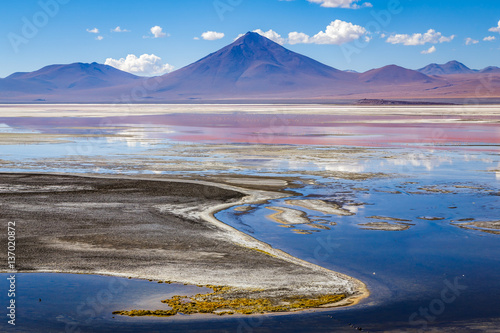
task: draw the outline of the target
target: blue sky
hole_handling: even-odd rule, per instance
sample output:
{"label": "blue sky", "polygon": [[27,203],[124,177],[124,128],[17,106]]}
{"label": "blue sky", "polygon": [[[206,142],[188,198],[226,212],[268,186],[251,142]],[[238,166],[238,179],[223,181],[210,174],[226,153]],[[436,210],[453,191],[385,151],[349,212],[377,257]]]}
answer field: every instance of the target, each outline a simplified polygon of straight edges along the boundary
{"label": "blue sky", "polygon": [[[498,28],[500,17],[500,1],[399,0],[294,0],[290,1],[268,0],[191,0],[173,1],[145,0],[141,1],[113,0],[24,0],[2,2],[0,26],[0,78],[18,71],[31,71],[50,64],[80,62],[107,62],[136,73],[152,74],[180,68],[232,42],[239,34],[258,29],[279,40],[286,47],[336,68],[363,71],[391,64],[417,69],[433,62],[442,63],[457,59],[473,69],[491,65],[500,66],[500,32]],[[111,32],[118,26],[127,32]],[[41,4],[51,4],[48,11]],[[130,54],[136,57],[121,60]],[[30,30],[28,25],[33,25],[36,31]]]}

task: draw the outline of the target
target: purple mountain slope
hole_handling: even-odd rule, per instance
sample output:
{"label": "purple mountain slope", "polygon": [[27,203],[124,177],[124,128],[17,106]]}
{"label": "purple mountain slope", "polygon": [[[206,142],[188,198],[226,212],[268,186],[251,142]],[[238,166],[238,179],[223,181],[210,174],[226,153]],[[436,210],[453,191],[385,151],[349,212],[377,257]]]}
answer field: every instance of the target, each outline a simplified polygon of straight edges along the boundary
{"label": "purple mountain slope", "polygon": [[437,64],[433,63],[418,70],[420,72],[427,75],[436,75],[459,74],[471,74],[476,72],[463,64],[457,61],[451,61],[444,64]]}

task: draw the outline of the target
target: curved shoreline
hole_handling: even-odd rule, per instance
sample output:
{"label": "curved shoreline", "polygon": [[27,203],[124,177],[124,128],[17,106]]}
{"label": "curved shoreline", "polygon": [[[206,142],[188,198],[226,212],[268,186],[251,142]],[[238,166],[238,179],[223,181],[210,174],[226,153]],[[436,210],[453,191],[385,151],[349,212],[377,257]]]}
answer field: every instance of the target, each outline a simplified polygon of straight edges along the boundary
{"label": "curved shoreline", "polygon": [[201,216],[207,221],[225,229],[235,236],[239,237],[240,243],[237,237],[235,240],[237,245],[248,247],[255,250],[266,252],[273,256],[283,260],[289,262],[317,271],[325,273],[351,281],[356,287],[358,295],[349,296],[340,302],[332,304],[332,307],[355,305],[359,303],[362,299],[367,298],[370,294],[368,289],[364,283],[350,276],[337,272],[328,269],[293,256],[281,250],[274,248],[270,245],[246,234],[234,228],[215,218],[215,214],[225,209],[238,205],[249,203],[254,203],[266,200],[287,197],[290,195],[280,195],[273,197],[261,198],[254,192],[270,194],[275,192],[260,191],[243,189],[236,187],[231,188],[250,195],[241,199],[239,203],[224,204],[214,207],[206,211],[202,212]]}
{"label": "curved shoreline", "polygon": [[[84,178],[137,180],[142,181],[161,181],[165,182],[203,185],[212,187],[216,187],[241,193],[245,195],[236,202],[224,203],[210,207],[198,213],[200,218],[209,223],[224,231],[226,236],[229,236],[228,240],[238,246],[254,250],[293,264],[298,265],[319,273],[329,276],[334,280],[341,279],[350,282],[350,291],[348,297],[339,302],[322,306],[323,307],[330,306],[332,307],[354,305],[363,299],[369,296],[369,291],[364,283],[354,278],[322,267],[292,256],[282,250],[276,249],[264,242],[258,240],[226,224],[215,217],[216,213],[228,208],[239,205],[255,203],[289,196],[288,194],[266,191],[248,189],[230,185],[198,180],[186,180],[163,178],[147,177],[111,176],[113,175],[103,176],[72,174],[50,173],[29,174],[32,175],[73,176]],[[89,274],[89,272],[84,270],[54,270],[40,269],[33,272],[52,272]],[[91,274],[125,277],[130,276],[129,274],[110,271],[94,271]],[[144,276],[135,276],[133,277],[147,279],[152,277]]]}

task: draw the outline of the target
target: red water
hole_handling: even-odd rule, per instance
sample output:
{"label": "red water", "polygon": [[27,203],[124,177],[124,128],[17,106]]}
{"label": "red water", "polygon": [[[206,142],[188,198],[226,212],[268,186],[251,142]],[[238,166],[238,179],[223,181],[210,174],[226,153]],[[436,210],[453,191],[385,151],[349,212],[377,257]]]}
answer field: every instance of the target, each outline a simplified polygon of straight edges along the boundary
{"label": "red water", "polygon": [[[129,129],[141,127],[146,138],[164,139],[192,142],[266,144],[320,145],[336,145],[378,147],[390,146],[395,147],[428,147],[439,148],[444,146],[463,147],[476,150],[499,151],[500,137],[500,117],[491,116],[480,118],[489,122],[466,122],[473,119],[467,116],[408,116],[350,115],[260,114],[237,113],[227,114],[188,114],[182,113],[157,116],[138,116],[95,118],[0,118],[0,122],[16,128],[31,129],[49,133],[67,133],[82,134],[81,130],[71,129],[71,127],[93,127],[92,133],[110,133],[104,127],[117,126]],[[449,122],[445,121],[458,118],[462,121]],[[121,132],[115,129],[111,132]]]}
{"label": "red water", "polygon": [[[238,113],[226,115],[173,115],[157,118],[158,123],[176,127],[177,132],[169,137],[176,140],[195,142],[200,141],[211,142],[276,144],[313,145],[338,145],[378,147],[385,146],[454,145],[452,146],[490,145],[476,148],[491,150],[499,149],[491,146],[500,144],[500,117],[491,117],[487,119],[490,123],[470,123],[464,122],[444,123],[435,122],[457,117],[378,116],[300,115],[281,115],[243,114]],[[415,119],[424,122],[414,123]],[[462,119],[468,120],[467,116]]]}

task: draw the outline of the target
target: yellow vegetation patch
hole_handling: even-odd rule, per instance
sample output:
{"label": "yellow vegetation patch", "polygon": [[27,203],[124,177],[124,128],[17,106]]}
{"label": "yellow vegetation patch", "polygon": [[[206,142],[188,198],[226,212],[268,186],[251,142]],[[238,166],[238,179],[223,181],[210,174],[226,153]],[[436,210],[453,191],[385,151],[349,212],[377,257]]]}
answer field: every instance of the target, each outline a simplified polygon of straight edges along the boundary
{"label": "yellow vegetation patch", "polygon": [[276,256],[270,253],[263,250],[262,250],[255,248],[251,248],[254,250],[262,253],[272,257],[276,257]]}
{"label": "yellow vegetation patch", "polygon": [[233,298],[225,298],[221,296],[226,295],[233,289],[229,287],[207,285],[215,291],[208,294],[198,294],[192,297],[182,296],[174,296],[161,302],[170,306],[172,310],[157,310],[155,311],[147,310],[116,311],[112,314],[135,316],[158,316],[162,317],[171,316],[180,313],[186,315],[200,313],[207,313],[219,315],[248,314],[278,312],[284,312],[310,308],[315,308],[341,301],[347,295],[323,295],[313,298],[305,298],[302,296],[289,297],[284,299],[258,298],[249,298],[245,297]]}
{"label": "yellow vegetation patch", "polygon": [[174,310],[157,310],[153,311],[149,310],[133,310],[129,311],[116,311],[112,313],[114,314],[121,315],[125,315],[133,317],[136,316],[159,316],[164,317],[176,315],[178,313]]}

